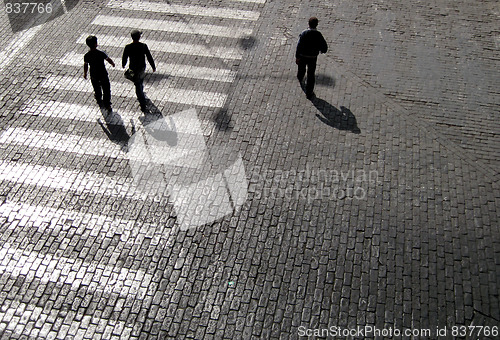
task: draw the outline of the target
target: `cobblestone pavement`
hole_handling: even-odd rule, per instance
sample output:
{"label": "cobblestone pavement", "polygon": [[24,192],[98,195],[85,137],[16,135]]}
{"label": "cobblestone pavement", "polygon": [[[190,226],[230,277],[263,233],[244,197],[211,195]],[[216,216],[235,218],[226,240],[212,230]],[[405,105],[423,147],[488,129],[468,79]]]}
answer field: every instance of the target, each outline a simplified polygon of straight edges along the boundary
{"label": "cobblestone pavement", "polygon": [[[473,330],[466,338],[493,338],[492,331],[500,327],[499,134],[498,115],[499,5],[493,1],[476,2],[426,0],[404,4],[398,1],[290,1],[278,0],[142,1],[110,0],[66,2],[68,12],[27,30],[14,32],[4,10],[0,19],[2,31],[0,106],[0,335],[6,339],[240,339],[261,338],[284,339],[335,337],[333,330],[370,326],[381,331],[421,331],[422,338],[452,338],[452,331]],[[95,104],[90,83],[81,77],[86,35],[96,34],[100,45],[119,66],[122,49],[134,28],[140,28],[158,66],[158,72],[147,75],[145,93],[150,99],[148,115],[140,112],[132,84],[124,80],[121,67],[108,67],[112,86],[113,112],[108,115]],[[314,14],[331,50],[318,58],[316,99],[308,102],[295,77],[294,51],[297,36]],[[358,338],[373,338],[373,333],[364,333]]]}

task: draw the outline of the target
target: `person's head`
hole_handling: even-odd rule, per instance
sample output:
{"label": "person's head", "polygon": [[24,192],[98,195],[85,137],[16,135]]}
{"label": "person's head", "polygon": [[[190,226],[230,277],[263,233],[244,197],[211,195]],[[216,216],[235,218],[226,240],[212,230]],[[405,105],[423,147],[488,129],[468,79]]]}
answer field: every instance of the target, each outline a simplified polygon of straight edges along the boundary
{"label": "person's head", "polygon": [[309,27],[315,29],[313,28],[317,28],[319,20],[315,17],[311,17],[308,22],[309,23]]}
{"label": "person's head", "polygon": [[131,32],[131,36],[133,40],[134,41],[139,41],[141,37],[142,34],[143,33],[138,30],[134,30]]}
{"label": "person's head", "polygon": [[91,35],[86,38],[86,43],[89,47],[89,48],[93,49],[97,47],[97,37],[92,35]]}

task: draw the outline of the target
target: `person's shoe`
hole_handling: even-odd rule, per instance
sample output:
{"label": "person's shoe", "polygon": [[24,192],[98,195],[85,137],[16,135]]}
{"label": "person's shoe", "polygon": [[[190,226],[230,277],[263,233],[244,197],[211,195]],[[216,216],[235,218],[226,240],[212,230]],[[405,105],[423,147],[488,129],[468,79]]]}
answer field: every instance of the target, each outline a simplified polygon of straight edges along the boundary
{"label": "person's shoe", "polygon": [[316,96],[314,92],[310,94],[307,94],[306,97],[308,100],[313,100]]}
{"label": "person's shoe", "polygon": [[111,105],[106,105],[105,108],[107,111],[112,112],[112,108]]}

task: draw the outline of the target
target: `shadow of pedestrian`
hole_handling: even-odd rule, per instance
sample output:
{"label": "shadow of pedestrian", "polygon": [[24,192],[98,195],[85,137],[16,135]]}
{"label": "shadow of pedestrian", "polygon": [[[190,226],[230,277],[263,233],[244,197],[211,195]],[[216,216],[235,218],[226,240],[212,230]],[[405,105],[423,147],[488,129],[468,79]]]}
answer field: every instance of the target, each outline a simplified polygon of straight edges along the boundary
{"label": "shadow of pedestrian", "polygon": [[241,49],[246,50],[254,48],[257,42],[256,38],[252,36],[245,36],[247,37],[240,38],[239,41],[239,45]]}
{"label": "shadow of pedestrian", "polygon": [[149,134],[154,138],[159,141],[165,141],[168,145],[172,146],[176,146],[178,141],[178,137],[177,130],[175,123],[172,117],[165,118],[160,110],[148,99],[146,99],[147,108],[144,112],[144,116],[138,117],[145,130]]}
{"label": "shadow of pedestrian", "polygon": [[225,108],[221,109],[214,115],[213,119],[215,123],[216,128],[221,131],[227,131],[232,129],[233,128],[231,122],[231,115],[229,115],[227,111]]}
{"label": "shadow of pedestrian", "polygon": [[[127,131],[123,120],[119,114],[113,111],[108,113],[105,109],[101,108],[101,112],[103,116],[104,123],[100,118],[97,120],[104,132],[111,141],[121,146],[122,151],[127,152],[128,150],[128,143],[130,139],[130,136]],[[132,122],[132,135],[135,131],[135,129]]]}
{"label": "shadow of pedestrian", "polygon": [[343,106],[340,107],[340,110],[335,107],[326,101],[316,97],[311,101],[321,114],[316,114],[317,117],[324,123],[334,128],[341,130],[346,130],[356,134],[362,133],[357,124],[356,118],[354,115],[349,109]]}
{"label": "shadow of pedestrian", "polygon": [[335,87],[336,83],[336,79],[326,74],[322,74],[320,73],[321,74],[316,74],[315,81],[316,84],[321,86],[332,87],[332,88]]}
{"label": "shadow of pedestrian", "polygon": [[172,76],[168,74],[164,74],[156,72],[154,73],[148,73],[146,74],[144,79],[149,82],[153,82],[160,81],[167,79],[168,79]]}

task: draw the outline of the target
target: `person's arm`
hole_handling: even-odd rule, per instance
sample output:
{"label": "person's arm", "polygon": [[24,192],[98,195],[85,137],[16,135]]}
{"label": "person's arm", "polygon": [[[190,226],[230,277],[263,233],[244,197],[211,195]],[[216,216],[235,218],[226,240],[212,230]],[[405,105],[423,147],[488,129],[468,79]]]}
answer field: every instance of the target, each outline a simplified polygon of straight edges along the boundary
{"label": "person's arm", "polygon": [[302,38],[303,34],[302,33],[299,35],[299,39],[297,44],[295,56],[296,58],[296,63],[298,64],[300,60],[300,57],[302,49]]}
{"label": "person's arm", "polygon": [[128,55],[127,47],[125,47],[123,52],[122,61],[122,68],[126,68],[125,67],[127,63]]}
{"label": "person's arm", "polygon": [[328,49],[328,46],[325,39],[324,39],[323,35],[319,36],[321,37],[320,42],[320,49],[321,53],[326,53]]}
{"label": "person's arm", "polygon": [[102,52],[102,55],[104,59],[105,60],[109,63],[114,67],[115,67],[115,64],[111,58],[104,52]]}
{"label": "person's arm", "polygon": [[148,61],[152,68],[153,72],[157,71],[156,70],[156,68],[155,63],[147,45],[145,44],[144,44],[146,56]]}
{"label": "person's arm", "polygon": [[83,75],[84,79],[87,79],[88,67],[89,69],[88,64],[87,62],[84,62],[84,73]]}
{"label": "person's arm", "polygon": [[115,67],[115,64],[111,58],[107,57],[105,60],[109,63],[114,67]]}

